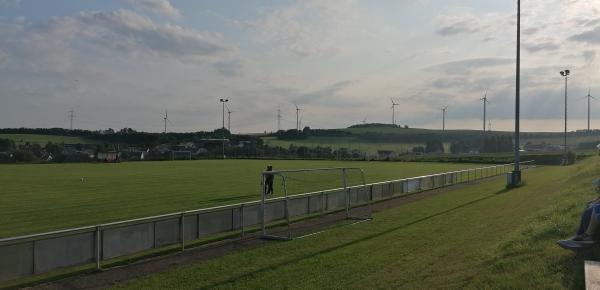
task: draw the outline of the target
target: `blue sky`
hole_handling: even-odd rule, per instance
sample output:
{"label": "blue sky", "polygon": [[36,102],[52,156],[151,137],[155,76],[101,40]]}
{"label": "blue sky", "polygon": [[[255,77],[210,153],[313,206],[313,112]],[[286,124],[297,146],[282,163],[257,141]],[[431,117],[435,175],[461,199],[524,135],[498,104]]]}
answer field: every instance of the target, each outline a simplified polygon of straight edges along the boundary
{"label": "blue sky", "polygon": [[[397,122],[414,127],[437,128],[441,126],[441,107],[448,106],[447,128],[477,129],[481,127],[482,104],[479,100],[487,89],[490,100],[488,116],[492,121],[492,129],[511,130],[513,122],[516,1],[495,0],[479,1],[456,0],[374,1],[345,0],[325,1],[190,1],[146,0],[66,1],[0,0],[0,127],[68,127],[67,110],[76,110],[75,127],[87,129],[121,128],[128,127],[148,131],[161,131],[163,111],[168,110],[172,131],[211,130],[220,126],[221,116],[219,98],[230,98],[231,124],[233,132],[259,132],[276,130],[277,107],[282,109],[282,129],[295,127],[295,104],[302,108],[302,124],[317,128],[344,127],[361,122],[391,122],[391,98],[398,99]],[[600,91],[597,52],[600,42],[600,3],[592,0],[523,0],[523,91],[522,125],[525,130],[561,131],[563,119],[563,83],[558,71],[571,68],[569,112],[571,130],[584,128],[587,109],[584,97],[590,87],[593,93]],[[600,127],[600,113],[593,117],[593,126]],[[600,104],[593,103],[592,111],[597,111]]]}

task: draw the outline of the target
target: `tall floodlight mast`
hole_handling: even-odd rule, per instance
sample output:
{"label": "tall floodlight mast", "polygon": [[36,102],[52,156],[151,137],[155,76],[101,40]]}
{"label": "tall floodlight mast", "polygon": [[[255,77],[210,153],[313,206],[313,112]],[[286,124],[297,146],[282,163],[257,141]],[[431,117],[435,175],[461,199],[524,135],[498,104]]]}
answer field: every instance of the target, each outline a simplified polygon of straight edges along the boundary
{"label": "tall floodlight mast", "polygon": [[222,155],[224,160],[226,158],[225,153],[225,116],[225,103],[226,103],[230,100],[221,98],[220,101],[222,104]]}
{"label": "tall floodlight mast", "polygon": [[568,77],[570,74],[570,70],[565,70],[560,72],[561,76],[565,77],[565,87],[564,108],[564,136],[563,161],[563,165],[567,165],[568,161],[567,156],[568,149],[567,148],[567,112],[568,112],[567,108],[568,102],[567,104],[568,82]]}
{"label": "tall floodlight mast", "polygon": [[398,103],[392,98],[390,98],[390,99],[392,103],[392,125],[396,125],[395,112],[395,107],[399,105],[399,103]]}
{"label": "tall floodlight mast", "polygon": [[517,0],[517,39],[516,44],[517,48],[516,55],[516,80],[515,111],[515,129],[514,136],[515,142],[514,147],[515,159],[513,172],[510,173],[509,181],[507,185],[511,187],[517,186],[521,184],[520,157],[520,48],[521,44],[520,31],[520,27],[521,9],[520,0]]}

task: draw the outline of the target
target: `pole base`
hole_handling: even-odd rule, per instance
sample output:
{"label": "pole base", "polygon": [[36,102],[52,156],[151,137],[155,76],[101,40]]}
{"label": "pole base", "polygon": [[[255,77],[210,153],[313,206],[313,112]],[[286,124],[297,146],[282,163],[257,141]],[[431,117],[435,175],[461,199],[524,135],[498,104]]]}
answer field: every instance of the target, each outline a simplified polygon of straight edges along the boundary
{"label": "pole base", "polygon": [[507,183],[506,187],[509,188],[513,188],[518,187],[522,185],[522,181],[521,176],[522,178],[521,171],[513,171],[508,173],[507,174]]}

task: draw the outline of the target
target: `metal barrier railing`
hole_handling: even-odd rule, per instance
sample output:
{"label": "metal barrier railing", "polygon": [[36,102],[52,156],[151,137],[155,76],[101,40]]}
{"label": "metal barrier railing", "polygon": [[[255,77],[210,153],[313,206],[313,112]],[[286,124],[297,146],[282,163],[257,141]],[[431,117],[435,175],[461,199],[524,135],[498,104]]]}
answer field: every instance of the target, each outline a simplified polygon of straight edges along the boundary
{"label": "metal barrier railing", "polygon": [[[26,276],[36,275],[57,269],[94,263],[99,270],[102,266],[101,261],[134,254],[149,250],[177,244],[184,250],[188,242],[210,237],[216,234],[238,234],[243,237],[248,229],[258,229],[263,219],[270,223],[279,222],[287,218],[343,210],[347,205],[347,191],[363,185],[293,195],[283,198],[268,199],[264,208],[260,201],[255,201],[180,212],[149,217],[23,236],[0,239],[0,282]],[[512,168],[512,164],[498,165],[367,184],[367,190],[360,194],[356,189],[356,199],[374,202],[405,195],[477,180],[506,173]],[[523,170],[533,166],[533,161],[522,162]],[[281,211],[284,202],[288,203],[285,212]]]}

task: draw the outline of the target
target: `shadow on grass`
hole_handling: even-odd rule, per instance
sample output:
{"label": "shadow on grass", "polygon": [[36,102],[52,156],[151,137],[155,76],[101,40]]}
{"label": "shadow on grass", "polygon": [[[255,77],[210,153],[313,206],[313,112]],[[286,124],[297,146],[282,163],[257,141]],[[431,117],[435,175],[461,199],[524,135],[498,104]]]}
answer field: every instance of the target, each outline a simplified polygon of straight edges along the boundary
{"label": "shadow on grass", "polygon": [[325,254],[350,246],[374,239],[385,235],[431,219],[456,211],[469,206],[497,196],[498,195],[510,191],[506,189],[502,189],[488,196],[467,202],[458,206],[432,214],[408,223],[374,234],[352,241],[318,251],[313,253],[265,267],[219,282],[206,286],[206,288],[213,288],[223,286],[234,282],[240,279],[244,279],[249,278],[255,275],[299,262],[303,260],[308,259]]}

